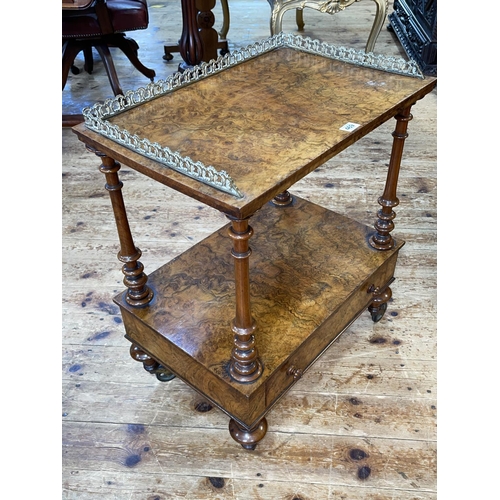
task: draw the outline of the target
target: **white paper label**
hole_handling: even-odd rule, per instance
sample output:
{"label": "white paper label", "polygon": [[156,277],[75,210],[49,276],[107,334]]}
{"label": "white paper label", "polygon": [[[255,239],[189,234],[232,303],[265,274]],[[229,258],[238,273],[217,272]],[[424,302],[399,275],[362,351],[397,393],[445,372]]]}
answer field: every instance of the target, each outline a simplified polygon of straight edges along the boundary
{"label": "white paper label", "polygon": [[340,128],[339,130],[347,131],[349,132],[354,130],[360,126],[360,124],[352,123],[353,122],[349,122],[347,123],[341,127]]}

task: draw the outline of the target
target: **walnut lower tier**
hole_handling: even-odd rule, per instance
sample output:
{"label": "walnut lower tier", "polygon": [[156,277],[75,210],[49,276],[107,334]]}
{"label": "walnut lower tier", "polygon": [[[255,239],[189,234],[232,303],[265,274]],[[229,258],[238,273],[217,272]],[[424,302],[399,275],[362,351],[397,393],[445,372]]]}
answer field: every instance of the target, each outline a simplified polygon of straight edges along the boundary
{"label": "walnut lower tier", "polygon": [[371,286],[383,287],[393,278],[398,252],[405,242],[397,241],[393,249],[386,251],[375,250],[367,243],[374,229],[294,196],[294,203],[284,208],[267,204],[249,220],[255,235],[249,240],[253,252],[250,258],[250,285],[252,314],[257,324],[255,335],[257,349],[264,368],[262,376],[252,383],[244,384],[234,381],[227,372],[233,344],[231,325],[235,312],[235,284],[231,243],[226,226],[149,275],[148,284],[154,292],[154,298],[147,307],[135,308],[125,302],[125,291],[114,298],[122,313],[127,339],[137,345],[239,423],[248,428],[254,427],[279,399],[297,382],[288,372],[291,367],[305,371],[372,302]]}

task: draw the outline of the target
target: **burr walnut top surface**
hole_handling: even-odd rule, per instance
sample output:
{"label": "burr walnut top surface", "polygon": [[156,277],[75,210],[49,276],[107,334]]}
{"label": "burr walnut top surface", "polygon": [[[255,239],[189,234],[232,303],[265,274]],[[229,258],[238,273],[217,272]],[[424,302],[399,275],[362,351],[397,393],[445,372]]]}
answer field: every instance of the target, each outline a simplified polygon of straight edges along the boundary
{"label": "burr walnut top surface", "polygon": [[[110,122],[127,131],[204,164],[227,172],[243,194],[243,198],[236,198],[172,170],[154,161],[129,152],[124,157],[134,160],[130,164],[159,181],[206,203],[230,215],[241,217],[250,215],[277,194],[291,186],[301,178],[394,115],[400,110],[426,95],[436,85],[433,78],[419,79],[358,66],[288,48],[281,48],[266,53],[152,100],[110,118]],[[103,138],[105,145],[123,152],[124,148]],[[340,130],[348,123],[359,124],[353,131]],[[83,134],[95,138],[99,135],[87,131]]]}

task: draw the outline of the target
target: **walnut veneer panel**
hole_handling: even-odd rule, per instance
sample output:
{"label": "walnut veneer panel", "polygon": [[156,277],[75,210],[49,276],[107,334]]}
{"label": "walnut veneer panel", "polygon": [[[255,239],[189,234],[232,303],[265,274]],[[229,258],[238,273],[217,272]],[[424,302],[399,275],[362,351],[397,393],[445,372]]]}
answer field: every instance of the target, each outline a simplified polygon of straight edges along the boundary
{"label": "walnut veneer panel", "polygon": [[294,382],[285,369],[292,364],[304,370],[373,299],[367,291],[370,285],[383,286],[392,276],[401,242],[392,251],[380,252],[371,248],[367,241],[372,229],[304,200],[297,199],[293,206],[278,208],[267,204],[251,221],[255,232],[251,242],[252,254],[250,267],[251,279],[252,313],[257,323],[256,344],[265,369],[263,375],[251,385],[234,382],[226,372],[233,344],[233,334],[230,327],[234,314],[234,274],[230,251],[231,245],[226,226],[148,276],[148,284],[155,292],[155,298],[149,306],[141,309],[128,306],[120,294],[115,300],[121,308],[129,340],[136,343],[234,416],[250,425]]}
{"label": "walnut veneer panel", "polygon": [[[434,79],[423,80],[365,68],[288,48],[280,48],[199,81],[111,118],[111,122],[142,138],[146,138],[192,159],[228,172],[244,195],[242,200],[215,190],[138,155],[123,152],[124,148],[99,138],[100,145],[110,146],[111,156],[117,157],[116,151],[126,154],[133,168],[136,159],[140,170],[156,179],[227,213],[241,218],[250,215],[276,194],[291,186],[302,177],[397,113],[400,109],[424,96],[435,84]],[[360,124],[359,128],[351,132],[338,130],[349,121]],[[81,125],[76,132],[90,138],[97,137]]]}

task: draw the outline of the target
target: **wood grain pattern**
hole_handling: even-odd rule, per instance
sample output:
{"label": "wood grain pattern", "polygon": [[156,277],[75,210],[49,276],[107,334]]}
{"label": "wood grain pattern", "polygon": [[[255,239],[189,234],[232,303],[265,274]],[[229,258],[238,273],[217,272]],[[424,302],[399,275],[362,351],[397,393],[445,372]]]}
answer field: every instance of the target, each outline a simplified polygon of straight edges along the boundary
{"label": "wood grain pattern", "polygon": [[102,499],[104,494],[108,500],[122,500],[124,494],[132,500],[163,498],[182,498],[188,493],[191,500],[221,499],[256,500],[266,500],[270,498],[311,500],[333,498],[339,498],[361,500],[393,500],[396,493],[398,500],[432,500],[436,498],[433,492],[419,489],[417,493],[407,490],[382,490],[368,486],[364,487],[344,485],[334,485],[312,483],[305,485],[289,479],[282,481],[263,479],[263,472],[257,472],[252,479],[238,479],[226,474],[221,477],[210,477],[197,474],[187,475],[170,474],[167,469],[161,474],[147,474],[142,484],[137,484],[137,474],[131,471],[123,472],[107,471],[103,472],[80,470],[65,485],[65,498],[78,498],[84,490],[87,499]]}
{"label": "wood grain pattern", "polygon": [[[280,48],[182,88],[110,118],[109,122],[137,137],[147,139],[191,159],[227,172],[243,194],[242,200],[219,192],[214,188],[200,189],[199,182],[177,176],[170,169],[142,161],[139,156],[127,154],[122,147],[110,141],[104,141],[98,148],[124,163],[132,156],[128,164],[163,183],[181,191],[236,218],[242,219],[251,215],[272,197],[288,188],[314,169],[355,142],[403,109],[425,96],[435,85],[435,78],[420,79],[401,76],[348,64],[286,48]],[[83,141],[101,142],[97,135],[89,133],[82,124],[74,130]],[[359,124],[359,128],[349,133],[339,129],[348,122]],[[102,144],[111,149],[103,149]]]}
{"label": "wood grain pattern", "polygon": [[[227,455],[223,450],[231,445],[229,436],[225,430],[206,428],[205,445],[200,447],[197,432],[187,431],[181,432],[160,426],[145,427],[139,424],[95,424],[101,437],[96,439],[85,424],[74,423],[67,426],[84,439],[74,441],[68,436],[65,458],[69,468],[77,463],[84,465],[85,470],[100,472],[103,463],[107,472],[117,472],[128,466],[139,473],[146,469],[151,476],[160,476],[167,473],[182,476],[187,468],[204,470],[208,477],[223,477],[237,481],[241,479],[258,481],[289,482],[298,474],[304,474],[305,467],[311,484],[325,485],[331,482],[359,488],[360,481],[366,480],[368,484],[375,479],[390,482],[397,489],[415,488],[421,491],[429,491],[432,482],[427,471],[436,469],[436,451],[424,441],[348,438],[331,437],[327,438],[323,435],[305,435],[299,432],[292,433],[269,431],[266,437],[270,442],[264,450],[250,453],[243,451],[236,456]],[[364,466],[366,476],[362,480],[359,476]],[[394,455],[406,457],[397,461],[391,459]],[[236,458],[238,466],[232,466]],[[267,463],[264,469],[262,460]],[[289,447],[293,452],[284,450]]]}
{"label": "wood grain pattern", "polygon": [[[399,204],[394,235],[407,241],[399,253],[393,299],[383,320],[375,325],[367,315],[362,315],[336,343],[336,349],[326,353],[270,413],[268,435],[257,449],[246,477],[234,474],[246,452],[234,443],[227,433],[227,416],[215,408],[204,414],[194,409],[203,399],[178,379],[163,385],[130,358],[119,311],[111,298],[124,288],[116,254],[119,246],[103,180],[95,160],[68,129],[62,132],[63,326],[63,443],[62,496],[65,500],[130,499],[280,499],[325,500],[344,498],[351,500],[436,500],[436,306],[436,90],[414,106],[400,174]],[[140,175],[123,164],[121,175],[132,232],[143,252],[141,259],[149,273],[228,222],[216,211]],[[390,150],[387,140],[395,126],[391,120],[293,186],[293,193],[370,226],[376,218],[377,198],[382,193]],[[305,11],[305,35],[363,50],[372,22],[373,2],[359,2],[334,17]],[[180,34],[180,2],[150,2],[151,30],[134,35],[141,47],[142,61],[161,77],[176,69],[180,59],[176,58],[170,65],[161,60],[165,39],[176,40]],[[237,48],[269,35],[269,9],[266,0],[231,0],[230,48]],[[105,72],[97,57],[93,75],[70,75],[63,97],[63,109],[73,113],[111,95]],[[127,458],[144,452],[140,441],[124,430],[129,424],[143,424],[147,436],[153,435],[160,466],[144,467],[145,459]],[[320,441],[342,442],[351,449],[358,448],[371,455],[358,465],[346,457],[343,463],[329,446],[318,446],[315,458],[309,462],[309,452]],[[117,54],[114,59],[124,88],[135,88],[148,83]],[[383,29],[375,48],[388,55],[405,56],[394,35]],[[381,471],[370,460],[375,446],[384,458]],[[294,14],[284,18],[284,30],[296,32]],[[359,466],[371,466],[371,474],[364,480],[357,477]],[[200,449],[200,437],[207,430],[216,434]],[[188,463],[181,454],[192,453],[198,458]],[[287,441],[278,459],[274,447]],[[218,21],[221,17],[218,1],[214,12]],[[137,198],[147,189],[149,200]],[[425,474],[425,482],[416,477]],[[235,447],[233,455],[226,450]]]}
{"label": "wood grain pattern", "polygon": [[282,209],[269,204],[252,219],[255,230],[250,271],[251,276],[250,289],[253,313],[257,323],[255,336],[260,358],[264,367],[263,375],[251,384],[241,384],[231,380],[227,372],[232,346],[230,325],[234,316],[235,282],[229,250],[230,240],[227,234],[227,226],[150,275],[148,283],[156,295],[149,307],[136,309],[127,305],[122,293],[114,299],[122,312],[128,339],[145,350],[159,362],[170,369],[239,421],[250,427],[254,425],[294,381],[288,372],[289,368],[304,370],[371,301],[369,287],[385,285],[393,276],[397,254],[403,243],[399,243],[393,251],[377,252],[366,243],[372,229],[297,198],[293,204]]}

